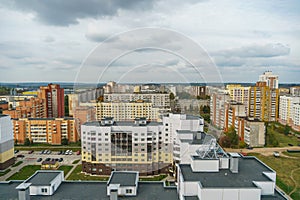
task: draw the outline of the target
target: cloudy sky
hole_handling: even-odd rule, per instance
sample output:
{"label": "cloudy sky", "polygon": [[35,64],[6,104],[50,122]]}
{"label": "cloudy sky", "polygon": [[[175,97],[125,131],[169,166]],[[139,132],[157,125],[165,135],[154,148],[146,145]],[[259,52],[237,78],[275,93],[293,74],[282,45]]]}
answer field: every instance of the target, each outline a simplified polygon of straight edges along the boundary
{"label": "cloudy sky", "polygon": [[72,82],[76,81],[85,82],[100,82],[112,80],[119,82],[209,82],[214,81],[237,82],[255,82],[264,71],[270,70],[279,75],[280,83],[300,82],[300,2],[296,0],[253,0],[249,1],[231,0],[129,0],[97,0],[43,0],[0,0],[0,82],[59,81]]}

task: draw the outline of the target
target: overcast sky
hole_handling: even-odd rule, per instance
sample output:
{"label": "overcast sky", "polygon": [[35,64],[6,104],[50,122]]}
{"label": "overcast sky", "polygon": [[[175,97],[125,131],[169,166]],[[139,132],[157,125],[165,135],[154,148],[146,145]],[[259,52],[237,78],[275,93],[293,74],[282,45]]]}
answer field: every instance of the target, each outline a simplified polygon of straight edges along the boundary
{"label": "overcast sky", "polygon": [[[163,0],[159,1],[145,0],[98,0],[0,0],[0,82],[59,81],[71,82],[76,81],[90,82],[115,80],[119,82],[193,82],[197,81],[202,82],[220,81],[231,82],[256,82],[260,74],[267,70],[279,75],[280,83],[295,82],[299,83],[300,71],[300,0],[253,0],[249,1],[233,0]],[[149,29],[140,29],[144,27],[152,27]]]}

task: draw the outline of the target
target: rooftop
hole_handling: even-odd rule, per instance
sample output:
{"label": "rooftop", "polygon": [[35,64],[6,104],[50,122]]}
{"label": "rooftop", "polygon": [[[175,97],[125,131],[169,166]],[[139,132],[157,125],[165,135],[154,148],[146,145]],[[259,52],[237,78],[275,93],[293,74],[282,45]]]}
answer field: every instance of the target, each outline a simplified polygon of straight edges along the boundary
{"label": "rooftop", "polygon": [[210,188],[223,188],[240,187],[247,188],[251,187],[256,188],[252,181],[272,181],[268,177],[263,174],[263,172],[274,172],[254,157],[244,157],[239,159],[239,173],[233,173],[228,169],[222,169],[218,172],[193,172],[190,165],[186,164],[181,164],[180,167],[185,181],[199,181],[203,187]]}
{"label": "rooftop", "polygon": [[[56,191],[52,196],[30,196],[31,200],[43,199],[48,200],[70,199],[75,200],[83,200],[81,199],[96,200],[108,200],[111,198],[106,194],[107,188],[107,182],[87,181],[63,181],[59,187]],[[138,200],[142,199],[146,200],[155,200],[159,199],[168,200],[179,200],[177,192],[175,187],[164,187],[162,182],[139,182],[137,196],[123,197],[119,196],[118,199],[121,200]],[[0,182],[0,198],[7,199],[18,199],[18,193],[15,188],[23,182],[19,181],[12,181],[10,182]]]}
{"label": "rooftop", "polygon": [[136,172],[132,172],[124,171],[126,172],[118,171],[114,171],[111,176],[107,184],[120,184],[120,186],[136,186],[138,178],[138,173]]}
{"label": "rooftop", "polygon": [[27,183],[32,183],[32,185],[50,185],[50,182],[58,175],[63,171],[49,171],[41,170],[43,171],[38,171],[34,174],[28,179],[24,182]]}

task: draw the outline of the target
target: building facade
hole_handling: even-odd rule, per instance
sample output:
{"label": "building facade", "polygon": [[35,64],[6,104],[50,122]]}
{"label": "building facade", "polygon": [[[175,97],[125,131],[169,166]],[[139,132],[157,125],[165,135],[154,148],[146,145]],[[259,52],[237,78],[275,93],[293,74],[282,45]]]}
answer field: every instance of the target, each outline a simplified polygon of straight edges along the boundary
{"label": "building facade", "polygon": [[221,129],[223,129],[225,124],[225,116],[226,118],[225,111],[225,103],[230,100],[230,96],[224,93],[220,93],[217,92],[213,93],[212,92],[210,99],[210,118],[211,124]]}
{"label": "building facade", "polygon": [[278,89],[279,82],[278,79],[279,76],[277,75],[275,75],[271,72],[273,71],[267,71],[265,72],[261,75],[259,77],[259,82],[265,82],[267,87],[268,86],[271,89]]}
{"label": "building facade", "polygon": [[62,139],[66,139],[70,142],[77,142],[79,138],[75,123],[75,119],[71,118],[22,118],[18,119],[12,119],[13,124],[14,140],[19,144],[23,144],[27,138],[34,143],[46,143],[56,145],[62,144]]}
{"label": "building facade", "polygon": [[81,126],[82,158],[83,171],[92,174],[102,174],[107,175],[114,171],[126,170],[129,171],[138,171],[144,175],[150,175],[164,173],[168,173],[173,161],[173,146],[174,138],[176,138],[177,130],[203,131],[203,122],[201,122],[200,118],[176,114],[170,114],[170,117],[164,117],[162,122],[149,122],[144,118],[138,118],[131,122],[126,122],[122,121],[116,122],[111,118],[104,119],[99,122],[88,122]]}
{"label": "building facade", "polygon": [[29,98],[31,99],[23,100],[18,102],[18,106],[14,109],[11,110],[7,110],[3,111],[3,114],[6,114],[11,116],[11,118],[24,118],[28,117],[37,118],[42,118],[46,117],[47,114],[46,113],[45,106],[46,102],[44,99],[36,98]]}
{"label": "building facade", "polygon": [[278,116],[279,95],[279,91],[280,90],[271,88],[265,84],[267,83],[265,82],[258,82],[257,81],[256,86],[250,88],[250,95],[248,117],[258,119],[262,121],[276,121]]}
{"label": "building facade", "polygon": [[148,102],[141,100],[136,100],[138,101],[128,102],[122,102],[118,101],[108,102],[99,102],[97,103],[96,112],[97,120],[101,120],[103,118],[108,117],[112,117],[117,121],[131,121],[138,117],[145,117],[147,120],[154,121],[160,120],[164,114],[169,112],[171,110],[158,107],[153,107],[153,103],[152,102]]}
{"label": "building facade", "polygon": [[49,118],[56,117],[64,117],[65,113],[64,112],[64,89],[59,87],[61,86],[60,85],[54,84],[50,84],[47,86],[41,86],[38,92],[38,96],[40,99],[44,99],[46,101],[45,105],[46,117],[51,117]]}
{"label": "building facade", "polygon": [[299,111],[300,97],[294,96],[280,96],[279,112],[279,116],[278,121],[281,123],[285,125],[286,124],[290,126],[294,129],[298,131],[300,130],[299,115]]}
{"label": "building facade", "polygon": [[153,107],[168,108],[170,108],[170,98],[168,93],[113,93],[111,94],[104,94],[103,99],[104,102],[121,101],[126,102],[131,102],[141,100],[147,101],[152,103]]}
{"label": "building facade", "polygon": [[0,114],[0,170],[2,170],[8,167],[13,164],[14,164],[15,161],[14,156],[14,146],[13,133],[13,129],[10,116]]}

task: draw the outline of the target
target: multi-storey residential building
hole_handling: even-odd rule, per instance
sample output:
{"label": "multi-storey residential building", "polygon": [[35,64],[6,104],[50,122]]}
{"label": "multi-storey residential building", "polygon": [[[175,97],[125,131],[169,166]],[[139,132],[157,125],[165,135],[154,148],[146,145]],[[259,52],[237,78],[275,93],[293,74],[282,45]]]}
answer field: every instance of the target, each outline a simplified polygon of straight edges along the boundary
{"label": "multi-storey residential building", "polygon": [[71,142],[78,142],[78,135],[75,124],[75,120],[72,118],[21,118],[19,119],[13,119],[12,122],[13,122],[14,138],[17,143],[22,144],[24,143],[26,138],[27,138],[34,143],[45,143],[58,145],[61,144],[64,138]]}
{"label": "multi-storey residential building", "polygon": [[265,82],[267,87],[268,86],[271,89],[278,89],[279,82],[278,81],[278,75],[276,75],[272,74],[272,71],[267,71],[265,72],[261,75],[259,77],[259,82]]}
{"label": "multi-storey residential building", "polygon": [[256,147],[263,147],[265,144],[265,126],[264,122],[257,120],[251,119],[247,118],[249,119],[245,119],[244,118],[243,123],[245,123],[240,126],[244,126],[238,129],[238,133],[241,137],[244,142],[249,146]]}
{"label": "multi-storey residential building", "polygon": [[47,117],[64,117],[65,113],[64,112],[64,89],[59,87],[61,86],[60,85],[54,84],[50,84],[47,86],[41,86],[38,92],[38,96],[41,100],[42,99],[46,100],[45,106],[46,114]]}
{"label": "multi-storey residential building", "polygon": [[201,98],[205,98],[206,96],[206,86],[191,86],[190,94],[197,97],[199,96]]}
{"label": "multi-storey residential building", "polygon": [[257,81],[256,86],[250,88],[250,95],[248,116],[252,118],[258,119],[264,121],[276,121],[277,117],[278,117],[279,91],[278,89],[273,89],[267,86],[265,82],[258,82]]}
{"label": "multi-storey residential building", "polygon": [[44,99],[36,98],[29,98],[31,99],[23,100],[18,102],[18,106],[15,109],[9,110],[4,111],[3,113],[11,116],[11,118],[24,118],[28,117],[37,118],[41,118],[46,117],[46,113],[45,106],[46,101]]}
{"label": "multi-storey residential building", "polygon": [[170,108],[170,99],[169,94],[165,93],[113,93],[111,94],[104,94],[103,100],[104,102],[119,101],[131,102],[133,101],[142,100],[147,101],[152,103],[153,107]]}
{"label": "multi-storey residential building", "polygon": [[294,86],[296,87],[291,87],[290,90],[290,94],[293,96],[300,96],[300,86]]}
{"label": "multi-storey residential building", "polygon": [[10,116],[0,114],[0,170],[2,170],[8,167],[13,164],[14,164],[15,160],[14,159],[14,148],[13,131],[12,122],[11,124]]}
{"label": "multi-storey residential building", "polygon": [[230,96],[224,93],[214,92],[216,93],[212,93],[210,99],[210,116],[211,124],[221,129],[223,129],[225,124],[225,102],[226,102],[230,100]]}
{"label": "multi-storey residential building", "polygon": [[138,117],[144,117],[148,120],[152,121],[156,121],[161,119],[162,115],[163,115],[171,110],[157,107],[153,107],[153,103],[144,101],[142,100],[136,100],[138,101],[130,102],[122,102],[118,101],[108,102],[99,102],[98,101],[96,110],[97,120],[101,120],[102,118],[109,117],[113,117],[116,121],[133,120]]}
{"label": "multi-storey residential building", "polygon": [[76,128],[78,133],[80,134],[81,132],[81,125],[85,123],[85,122],[89,122],[97,120],[96,119],[96,108],[92,107],[84,106],[79,106],[81,107],[76,107],[74,111],[74,118],[76,121]]}
{"label": "multi-storey residential building", "polygon": [[244,104],[246,109],[246,113],[248,111],[249,97],[250,91],[250,87],[246,87],[239,85],[227,85],[226,88],[227,89],[232,100],[236,101],[236,102]]}
{"label": "multi-storey residential building", "polygon": [[298,121],[299,117],[299,114],[297,108],[299,107],[300,101],[300,97],[294,96],[280,96],[279,112],[279,116],[278,121],[283,124],[286,124],[293,127],[293,129],[298,130],[300,130],[300,125]]}
{"label": "multi-storey residential building", "polygon": [[247,113],[246,114],[246,109],[244,104],[236,102],[237,101],[227,101],[229,102],[225,102],[225,109],[224,126],[224,131],[228,131],[231,126],[235,127],[236,131],[238,129],[238,125],[237,118],[245,118]]}
{"label": "multi-storey residential building", "polygon": [[173,146],[177,133],[176,131],[182,130],[199,131],[203,131],[203,118],[201,122],[200,118],[183,115],[170,114],[170,117],[164,117],[162,122],[149,122],[144,118],[138,118],[131,122],[127,122],[121,121],[117,122],[110,118],[103,119],[99,122],[88,122],[81,126],[82,158],[83,171],[92,174],[109,174],[115,170],[133,170],[138,171],[143,175],[152,174],[167,173],[173,161]]}

